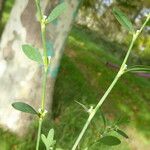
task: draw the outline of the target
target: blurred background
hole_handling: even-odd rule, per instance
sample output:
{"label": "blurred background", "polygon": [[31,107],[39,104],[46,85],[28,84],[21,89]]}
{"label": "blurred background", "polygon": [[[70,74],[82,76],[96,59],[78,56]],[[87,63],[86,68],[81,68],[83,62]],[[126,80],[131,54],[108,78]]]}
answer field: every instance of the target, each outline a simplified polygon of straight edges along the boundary
{"label": "blurred background", "polygon": [[[71,30],[68,36],[58,75],[55,86],[53,107],[52,114],[52,118],[47,117],[44,123],[43,132],[46,134],[50,127],[55,129],[55,138],[57,141],[57,145],[65,150],[69,150],[86,120],[87,115],[82,108],[74,101],[76,100],[81,102],[88,106],[92,105],[96,105],[98,101],[112,81],[118,70],[118,68],[124,57],[131,39],[131,35],[123,28],[120,25],[112,14],[112,9],[115,7],[120,8],[130,18],[136,29],[139,29],[146,17],[145,17],[150,11],[150,0],[84,0],[81,4],[78,11],[75,15],[76,17]],[[108,147],[98,143],[94,145],[89,149],[94,150],[150,150],[150,74],[137,74],[129,73],[122,77],[113,90],[102,107],[102,111],[106,116],[110,123],[111,123],[121,117],[127,118],[121,126],[121,127],[128,135],[130,139],[122,139],[122,144],[114,147]],[[0,150],[33,150],[36,142],[36,136],[37,122],[33,122],[29,127],[29,132],[24,137],[20,138],[10,130],[0,127]],[[128,65],[150,65],[150,22],[149,22],[143,32],[137,40],[129,59]],[[102,126],[102,120],[99,113],[98,113],[91,124],[85,136],[79,149],[83,149],[97,139]],[[10,17],[11,10],[14,6],[15,0],[0,0],[0,34],[1,36]],[[41,145],[41,150],[45,149]]]}

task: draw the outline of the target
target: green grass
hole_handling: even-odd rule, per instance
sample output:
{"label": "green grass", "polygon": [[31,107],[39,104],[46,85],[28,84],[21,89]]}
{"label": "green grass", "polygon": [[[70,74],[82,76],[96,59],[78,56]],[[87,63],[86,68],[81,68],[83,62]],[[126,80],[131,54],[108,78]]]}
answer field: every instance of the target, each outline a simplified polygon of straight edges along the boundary
{"label": "green grass", "polygon": [[[62,59],[62,63],[60,67],[60,71],[57,79],[54,96],[53,117],[51,120],[47,119],[44,124],[43,131],[45,134],[51,128],[55,128],[55,137],[57,141],[57,146],[65,149],[63,150],[68,150],[70,149],[86,120],[88,116],[84,111],[75,101],[76,100],[83,103],[88,106],[96,104],[107,88],[112,81],[117,71],[107,66],[106,63],[109,62],[120,65],[122,61],[111,52],[109,52],[109,47],[114,44],[109,42],[105,45],[103,39],[93,38],[94,34],[90,36],[88,32],[78,27],[74,27],[68,39],[67,46],[65,53]],[[121,126],[130,136],[130,130],[134,131],[135,141],[141,139],[142,146],[146,146],[150,137],[150,111],[149,107],[150,89],[150,83],[148,79],[141,78],[132,74],[127,74],[119,81],[111,93],[102,107],[103,112],[106,114],[107,118],[111,121],[115,120],[122,115],[128,116],[130,120],[129,124]],[[0,130],[0,144],[3,150],[33,150],[36,142],[36,130],[37,126],[35,122],[31,128],[30,126],[30,134],[21,139],[7,131]],[[92,144],[95,140],[99,138],[99,134],[103,127],[100,111],[94,119],[84,137],[79,148],[81,150],[87,146]],[[115,147],[108,147],[99,143],[90,148],[92,150],[132,150],[132,144],[130,144],[132,138],[127,141],[121,138],[122,144]],[[119,48],[120,50],[120,46],[115,46]],[[41,147],[41,150],[45,149]]]}
{"label": "green grass", "polygon": [[[106,67],[106,61],[111,62],[116,64],[120,64],[122,60],[119,60],[110,53],[108,53],[108,45],[107,43],[106,48],[98,43],[92,41],[90,36],[78,28],[74,28],[69,38],[68,47],[66,51],[62,62],[61,71],[58,80],[57,79],[54,99],[55,103],[55,109],[59,107],[60,111],[55,118],[63,118],[64,114],[66,120],[62,119],[67,125],[66,126],[70,124],[72,118],[73,122],[68,130],[64,134],[72,131],[71,135],[67,136],[71,139],[75,139],[71,136],[76,137],[81,128],[84,123],[84,117],[82,113],[78,118],[78,116],[80,111],[76,110],[79,106],[75,104],[74,100],[78,100],[86,104],[96,104],[98,100],[102,95],[105,91],[113,79],[116,73],[113,69]],[[149,122],[150,124],[149,107],[149,99],[150,95],[148,91],[150,90],[150,84],[149,80],[138,77],[133,74],[127,74],[121,79],[103,105],[103,109],[106,114],[110,119],[119,117],[118,113],[119,114],[127,115],[130,119],[129,128],[135,128],[140,135],[146,137],[148,141],[150,135],[150,129]],[[84,140],[87,145],[88,139],[94,139],[92,136],[93,131],[89,129],[89,132],[92,132],[91,134],[86,135]],[[128,149],[127,143],[122,145],[114,148],[117,149]],[[62,139],[62,146],[66,148],[69,142],[65,142]],[[77,117],[77,120],[72,116],[71,110],[77,111],[72,115]],[[68,112],[66,117],[65,110]],[[66,121],[67,116],[69,121]],[[79,117],[79,122],[77,121]]]}
{"label": "green grass", "polygon": [[[88,30],[82,27],[75,27],[72,30],[70,34],[60,68],[60,71],[56,83],[54,96],[53,117],[51,120],[47,118],[44,123],[43,132],[46,133],[51,128],[55,128],[55,137],[57,141],[57,146],[65,149],[63,150],[69,150],[73,144],[88,116],[80,106],[74,101],[76,100],[83,103],[87,106],[96,105],[98,101],[112,81],[117,72],[118,71],[108,67],[105,63],[109,62],[120,65],[125,53],[125,46],[110,42],[106,39],[104,39],[95,33]],[[127,141],[120,137],[122,141],[121,145],[114,147],[108,147],[98,143],[91,147],[90,150],[132,150],[132,148],[131,139],[134,137],[135,144],[139,139],[142,146],[141,150],[147,150],[145,148],[150,138],[150,104],[149,100],[150,96],[150,81],[136,76],[133,74],[127,74],[119,81],[111,93],[102,107],[103,112],[106,114],[107,118],[111,121],[115,120],[123,115],[130,117],[130,123],[121,127],[126,130],[127,134],[131,135],[130,131],[133,131],[134,136]],[[0,150],[33,150],[35,146],[37,125],[35,121],[30,127],[30,132],[23,138],[18,138],[12,133],[0,129]],[[98,139],[103,126],[103,125],[100,113],[99,111],[91,124],[82,141],[79,149],[82,149],[88,145],[91,145],[94,141]],[[14,1],[15,0],[7,0],[5,7],[1,24],[1,31],[8,19],[10,10]],[[44,146],[41,146],[40,150],[44,150]],[[130,63],[132,63],[131,59]]]}

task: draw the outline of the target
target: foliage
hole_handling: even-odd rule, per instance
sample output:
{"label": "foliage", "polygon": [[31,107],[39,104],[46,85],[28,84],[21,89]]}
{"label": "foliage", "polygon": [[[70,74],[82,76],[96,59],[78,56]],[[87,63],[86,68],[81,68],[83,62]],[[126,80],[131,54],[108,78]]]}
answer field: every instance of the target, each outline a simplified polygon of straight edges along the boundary
{"label": "foliage", "polygon": [[[78,102],[89,114],[89,116],[83,128],[74,144],[71,150],[75,150],[79,144],[88,127],[91,122],[91,121],[107,97],[118,80],[124,73],[127,69],[126,61],[127,63],[127,61],[132,48],[135,41],[141,32],[148,21],[149,21],[150,15],[149,15],[147,19],[141,28],[141,29],[134,33],[134,31],[133,27],[131,23],[125,15],[120,10],[116,9],[114,9],[114,14],[118,21],[133,34],[133,37],[130,45],[124,60],[115,78],[112,83],[106,91],[102,98],[101,98],[96,106],[89,109],[87,109],[87,107],[82,104]],[[45,27],[46,23],[50,23],[52,21],[57,18],[64,9],[65,8],[63,4],[61,4],[55,8],[49,16],[48,18],[43,17],[41,11],[41,9],[39,5],[39,1],[36,1],[37,8],[39,17],[38,17],[41,24],[42,37],[43,45],[44,48],[46,47],[45,43],[46,39],[45,35],[46,29]],[[109,135],[105,135],[107,132],[107,134],[114,128],[110,127],[107,129],[105,117],[103,115],[103,120],[105,125],[105,129],[100,140],[102,143],[111,146],[120,144],[121,142],[117,137]],[[36,61],[41,63],[42,61],[38,58],[42,58],[40,54],[36,49],[31,46],[27,45],[24,45],[23,48],[24,53],[31,59]],[[54,131],[55,130],[51,129],[46,139],[46,136],[42,134],[42,138],[43,142],[45,145],[47,150],[51,149],[55,143],[53,140],[54,135]],[[42,101],[41,109],[39,117],[39,125],[37,142],[36,149],[38,150],[39,148],[40,139],[41,133],[42,121],[44,116],[43,113],[45,112],[44,108],[45,97],[42,97]],[[22,103],[16,103],[12,106],[16,109],[25,112],[36,114],[36,111],[30,106],[26,104]],[[48,64],[47,59],[47,49],[44,49],[44,57],[43,62],[44,62],[45,76],[46,77],[47,75]],[[121,135],[127,138],[129,137],[121,130],[115,128],[114,130]],[[45,94],[46,82],[46,78],[43,81],[43,94]],[[132,71],[130,68],[128,71]]]}
{"label": "foliage", "polygon": [[[107,61],[117,64],[121,64],[121,60],[116,57],[109,51],[108,51],[110,43],[105,44],[101,38],[95,38],[86,30],[78,26],[74,26],[70,34],[66,50],[62,60],[61,69],[60,73],[57,78],[54,95],[53,118],[52,120],[46,119],[43,125],[43,132],[46,136],[50,128],[55,128],[55,139],[57,142],[57,147],[61,147],[65,149],[64,150],[71,146],[74,139],[77,136],[80,129],[85,121],[86,114],[84,113],[82,109],[79,105],[75,104],[74,100],[77,100],[82,103],[87,104],[85,103],[92,104],[97,102],[97,93],[102,94],[110,83],[114,76],[116,71],[106,65]],[[141,139],[141,144],[145,143],[149,143],[150,132],[149,120],[150,122],[149,113],[149,96],[150,98],[149,90],[150,84],[148,79],[145,79],[132,74],[126,74],[115,88],[111,94],[108,102],[107,100],[103,107],[103,111],[108,120],[112,121],[112,119],[117,118],[118,125],[125,129],[128,134],[131,134],[127,128],[137,131],[133,134]],[[4,150],[10,150],[12,147],[16,150],[29,150],[34,149],[36,142],[36,138],[35,136],[37,127],[36,123],[29,126],[30,131],[25,138],[19,138],[12,134],[7,131],[0,130],[1,137],[0,138],[0,142]],[[102,118],[99,112],[87,132],[81,144],[82,148],[96,140],[98,130],[103,128]],[[131,146],[129,142],[122,140],[122,144],[114,147],[109,147],[98,143],[94,145],[90,150],[99,150],[98,148],[105,150],[131,150]],[[124,116],[125,114],[131,118],[130,122],[122,116],[120,119],[119,115]],[[43,144],[41,144],[40,149],[43,150],[44,148]],[[125,123],[129,122],[126,129]],[[118,134],[113,134],[113,135],[118,137]],[[128,86],[124,88],[127,82]],[[136,142],[137,139],[132,139]],[[145,103],[141,103],[142,100]],[[77,120],[80,118],[80,121]]]}
{"label": "foliage", "polygon": [[27,104],[22,102],[16,102],[11,105],[17,110],[18,110],[22,112],[29,113],[34,115],[38,115],[38,114],[34,108]]}
{"label": "foliage", "polygon": [[35,48],[30,45],[23,45],[22,48],[23,51],[28,58],[41,64],[43,63],[42,56],[37,48]]}
{"label": "foliage", "polygon": [[45,144],[46,150],[49,150],[53,148],[55,143],[57,142],[54,140],[53,141],[54,135],[54,131],[55,130],[51,129],[48,134],[47,137],[43,134],[42,133],[41,138],[44,144]]}
{"label": "foliage", "polygon": [[122,26],[123,26],[129,31],[132,33],[134,33],[134,29],[132,24],[128,18],[127,18],[125,14],[120,11],[119,9],[115,8],[114,7],[113,12],[116,18]]}
{"label": "foliage", "polygon": [[48,44],[46,41],[46,24],[47,24],[53,21],[59,17],[66,8],[66,3],[64,2],[55,7],[52,11],[48,17],[47,17],[43,14],[42,9],[40,5],[40,0],[35,0],[36,8],[37,8],[38,20],[40,23],[41,27],[41,31],[43,48],[43,57],[41,54],[39,50],[30,45],[26,44],[22,46],[22,49],[24,53],[28,58],[41,64],[44,66],[43,76],[44,78],[42,84],[42,92],[41,105],[38,113],[32,106],[22,102],[16,102],[12,104],[13,107],[18,110],[22,112],[30,113],[31,114],[38,115],[39,119],[39,125],[37,139],[36,150],[39,150],[40,140],[42,137],[42,140],[45,145],[47,150],[53,149],[55,142],[53,139],[54,135],[54,130],[52,129],[50,130],[48,135],[46,139],[46,137],[43,133],[41,136],[42,123],[46,113],[48,112],[45,109],[45,100],[46,88],[46,84],[49,66],[50,65],[50,61],[49,56],[51,59],[51,54],[49,54],[49,51],[52,50],[52,45],[54,44]]}
{"label": "foliage", "polygon": [[[15,103],[14,102],[13,107],[16,109],[21,111],[30,113],[37,114],[35,110],[30,106],[29,105],[24,103],[18,102],[19,103]],[[53,143],[54,145],[55,141],[53,141],[54,133],[53,129],[51,129],[46,139],[46,136],[42,134],[42,139],[45,144],[45,147],[46,145],[47,149],[50,149],[52,145],[53,148]],[[99,140],[103,143],[109,145],[116,145],[120,143],[120,140],[114,136],[110,135],[106,135],[108,136],[104,136]],[[39,62],[37,58],[39,58],[37,54],[36,52],[35,54],[35,49],[32,47],[26,45],[23,49],[25,53],[29,58],[38,62]],[[126,138],[128,138],[128,137],[125,132],[121,130],[116,128],[116,125],[115,128],[111,128],[119,134]],[[120,70],[121,70],[121,73],[125,73],[123,72],[126,68],[125,66],[125,69],[123,64],[123,66]],[[106,120],[104,116],[102,115],[103,117],[104,125],[107,126],[106,124]],[[93,106],[90,112],[89,110],[89,114],[91,115],[94,109],[93,110]],[[139,36],[137,35],[141,32],[138,32],[134,35],[136,35],[136,38],[134,37],[135,39]],[[32,52],[34,53],[28,53],[29,50],[33,50]],[[41,110],[41,113],[43,113],[43,110]],[[85,106],[83,105],[80,103],[82,106]],[[109,130],[110,132],[110,128],[109,126]],[[142,70],[137,69],[140,71]],[[86,107],[84,107],[84,108],[88,108]],[[130,47],[129,50],[130,52]],[[124,62],[122,63],[124,64]],[[119,14],[120,16],[120,13]],[[134,41],[133,42],[134,44]],[[44,62],[45,64],[45,61]]]}

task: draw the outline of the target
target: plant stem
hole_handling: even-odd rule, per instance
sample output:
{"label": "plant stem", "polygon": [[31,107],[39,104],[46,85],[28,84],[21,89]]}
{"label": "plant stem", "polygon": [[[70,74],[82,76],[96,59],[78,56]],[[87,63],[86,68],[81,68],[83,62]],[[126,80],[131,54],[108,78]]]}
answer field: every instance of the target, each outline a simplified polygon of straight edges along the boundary
{"label": "plant stem", "polygon": [[133,36],[132,41],[128,50],[125,58],[122,64],[122,68],[126,63],[127,61],[131,51],[134,43],[138,37],[140,33],[141,33],[145,26],[148,22],[150,18],[150,14],[149,14],[146,20],[140,29],[141,30],[137,30],[137,31]]}
{"label": "plant stem", "polygon": [[44,60],[44,64],[45,72],[47,72],[48,66],[47,52],[46,41],[46,28],[45,19],[44,16],[41,22],[41,26],[42,38],[43,48],[44,52],[43,50],[44,59],[42,60]]}
{"label": "plant stem", "polygon": [[118,75],[117,75],[108,89],[105,93],[102,98],[97,105],[90,114],[82,130],[79,135],[79,136],[76,141],[73,147],[72,146],[72,150],[76,150],[77,147],[84,134],[88,127],[91,121],[100,107],[103,103],[108,95],[111,91],[114,86],[118,80],[120,76]]}
{"label": "plant stem", "polygon": [[39,22],[42,20],[42,16],[43,16],[40,5],[40,0],[35,0],[35,1],[37,12],[38,17],[37,15]]}
{"label": "plant stem", "polygon": [[84,126],[79,135],[72,148],[72,150],[76,150],[76,149],[80,142],[88,127],[96,113],[99,109],[103,103],[104,102],[111,91],[116,84],[119,79],[122,75],[126,69],[127,66],[126,65],[127,61],[132,49],[135,42],[137,38],[142,31],[145,26],[149,20],[150,18],[150,14],[149,14],[146,20],[142,26],[140,30],[139,30],[135,33],[133,35],[132,40],[129,47],[126,55],[121,66],[119,71],[113,81],[109,87],[106,91],[102,98],[101,98],[96,106],[91,112]]}
{"label": "plant stem", "polygon": [[43,113],[45,109],[45,105],[46,93],[46,89],[47,75],[47,71],[45,72],[44,70],[43,76],[42,89],[42,95],[41,106],[41,110]]}
{"label": "plant stem", "polygon": [[[42,92],[41,107],[41,113],[44,113],[45,109],[45,105],[46,93],[46,86],[47,78],[48,66],[48,62],[46,61],[45,60],[47,60],[46,44],[46,38],[45,29],[46,31],[45,27],[43,31],[42,25],[43,26],[41,22],[42,36],[42,40],[44,49],[44,66],[43,75],[42,88]],[[39,150],[39,146],[41,133],[42,126],[43,116],[42,116],[40,117],[39,118],[39,123],[38,134],[37,141],[36,150]]]}
{"label": "plant stem", "polygon": [[43,73],[42,77],[43,75],[42,86],[42,93],[41,104],[41,108],[39,118],[38,136],[37,137],[36,150],[39,150],[40,141],[41,135],[42,125],[43,119],[45,115],[45,107],[46,91],[47,76],[48,70],[48,63],[47,54],[46,39],[46,26],[45,19],[46,19],[42,12],[40,5],[40,0],[35,0],[36,5],[37,9],[38,18],[41,26],[42,41],[43,49],[43,58],[44,68]]}
{"label": "plant stem", "polygon": [[39,150],[39,146],[40,142],[41,131],[43,119],[41,117],[39,120],[38,133],[37,139],[36,150]]}

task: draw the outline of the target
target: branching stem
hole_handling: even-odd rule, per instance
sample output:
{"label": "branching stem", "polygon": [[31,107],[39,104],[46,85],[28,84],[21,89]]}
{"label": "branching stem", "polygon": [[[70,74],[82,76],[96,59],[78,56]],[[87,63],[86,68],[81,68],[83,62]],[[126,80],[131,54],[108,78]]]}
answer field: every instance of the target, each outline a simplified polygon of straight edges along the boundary
{"label": "branching stem", "polygon": [[40,141],[41,135],[42,125],[43,119],[45,115],[43,115],[45,112],[45,108],[46,92],[46,85],[47,81],[48,65],[47,51],[46,42],[46,23],[45,19],[46,19],[42,12],[40,4],[40,0],[35,0],[36,5],[37,9],[38,20],[39,20],[41,28],[42,43],[43,47],[43,60],[44,68],[43,73],[42,77],[43,75],[42,86],[42,92],[41,105],[40,112],[41,114],[39,116],[39,122],[38,133],[36,146],[36,150],[39,150]]}
{"label": "branching stem", "polygon": [[106,91],[102,98],[101,98],[96,106],[91,112],[84,126],[79,135],[72,148],[72,150],[76,150],[81,140],[87,129],[93,118],[97,112],[104,102],[111,91],[116,84],[119,79],[124,73],[124,72],[127,68],[127,65],[126,64],[128,60],[130,54],[134,44],[139,35],[142,31],[147,23],[150,19],[150,14],[149,14],[146,20],[139,31],[138,29],[137,32],[133,34],[132,40],[129,47],[126,55],[121,66],[119,71],[113,81],[109,87]]}

